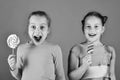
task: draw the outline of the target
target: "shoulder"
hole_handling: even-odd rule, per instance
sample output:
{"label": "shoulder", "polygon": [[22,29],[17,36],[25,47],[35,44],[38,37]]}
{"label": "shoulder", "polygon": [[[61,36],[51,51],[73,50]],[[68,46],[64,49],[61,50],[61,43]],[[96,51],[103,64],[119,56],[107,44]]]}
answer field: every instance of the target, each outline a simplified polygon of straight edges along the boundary
{"label": "shoulder", "polygon": [[61,53],[62,50],[61,49],[60,45],[56,44],[54,44],[53,47],[55,51]]}
{"label": "shoulder", "polygon": [[47,41],[47,46],[53,49],[54,50],[61,50],[61,48],[59,44],[49,43]]}
{"label": "shoulder", "polygon": [[115,52],[115,48],[111,46],[109,46],[109,48],[113,57],[117,56],[116,55]]}
{"label": "shoulder", "polygon": [[111,52],[115,52],[115,51],[114,47],[109,45],[105,45],[106,50],[111,53]]}
{"label": "shoulder", "polygon": [[25,44],[21,44],[18,46],[18,50],[19,48],[21,50],[22,48],[22,50],[28,47],[29,46],[31,46],[27,43],[23,43]]}
{"label": "shoulder", "polygon": [[111,51],[115,51],[114,47],[112,46],[108,46]]}
{"label": "shoulder", "polygon": [[52,53],[51,53],[54,58],[60,58],[58,59],[62,58],[62,51],[60,45],[56,44],[49,44],[50,48]]}
{"label": "shoulder", "polygon": [[107,45],[107,47],[106,48],[109,53],[111,53],[111,56],[114,57],[116,56],[115,52],[115,48],[113,46]]}
{"label": "shoulder", "polygon": [[77,56],[83,51],[83,48],[81,44],[75,44],[70,50],[70,54],[73,54]]}
{"label": "shoulder", "polygon": [[20,44],[17,49],[17,55],[22,55],[23,53],[29,45],[27,44],[29,43],[23,43],[25,44]]}
{"label": "shoulder", "polygon": [[59,44],[49,43],[47,43],[47,45],[52,52],[54,56],[55,55],[57,54],[57,55],[62,53],[62,52],[61,48]]}

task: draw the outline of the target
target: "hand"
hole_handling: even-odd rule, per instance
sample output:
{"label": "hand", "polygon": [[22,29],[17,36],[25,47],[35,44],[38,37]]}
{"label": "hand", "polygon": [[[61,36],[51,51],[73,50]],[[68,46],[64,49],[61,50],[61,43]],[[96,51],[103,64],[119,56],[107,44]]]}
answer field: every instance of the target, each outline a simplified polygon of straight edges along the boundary
{"label": "hand", "polygon": [[87,66],[86,67],[90,65],[91,63],[92,65],[91,55],[89,54],[87,55],[83,58],[83,65]]}
{"label": "hand", "polygon": [[15,55],[12,54],[8,56],[8,63],[12,71],[13,70],[15,69],[15,63],[16,63],[15,59]]}

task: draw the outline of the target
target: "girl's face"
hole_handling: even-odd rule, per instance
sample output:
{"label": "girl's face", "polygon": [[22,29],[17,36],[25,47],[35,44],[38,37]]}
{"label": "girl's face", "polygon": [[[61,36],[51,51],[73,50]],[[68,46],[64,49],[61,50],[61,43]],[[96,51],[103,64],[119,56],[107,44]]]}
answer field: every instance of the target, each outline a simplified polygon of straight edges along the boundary
{"label": "girl's face", "polygon": [[102,23],[100,18],[93,16],[91,16],[87,18],[86,17],[84,30],[86,38],[86,39],[91,42],[93,42],[97,40],[100,40],[101,35],[104,31],[104,26],[102,26]]}
{"label": "girl's face", "polygon": [[38,45],[44,42],[49,32],[48,27],[48,25],[46,17],[42,16],[32,15],[34,16],[31,16],[29,20],[28,33],[31,39],[35,45]]}

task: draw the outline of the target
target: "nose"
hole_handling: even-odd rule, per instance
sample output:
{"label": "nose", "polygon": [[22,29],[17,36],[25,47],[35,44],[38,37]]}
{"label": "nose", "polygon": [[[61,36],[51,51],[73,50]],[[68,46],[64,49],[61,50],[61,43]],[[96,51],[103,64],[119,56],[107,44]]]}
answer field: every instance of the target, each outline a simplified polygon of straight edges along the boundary
{"label": "nose", "polygon": [[37,28],[34,33],[35,36],[39,36],[41,34],[41,30],[38,28]]}
{"label": "nose", "polygon": [[95,32],[95,30],[96,29],[92,28],[91,27],[90,32]]}

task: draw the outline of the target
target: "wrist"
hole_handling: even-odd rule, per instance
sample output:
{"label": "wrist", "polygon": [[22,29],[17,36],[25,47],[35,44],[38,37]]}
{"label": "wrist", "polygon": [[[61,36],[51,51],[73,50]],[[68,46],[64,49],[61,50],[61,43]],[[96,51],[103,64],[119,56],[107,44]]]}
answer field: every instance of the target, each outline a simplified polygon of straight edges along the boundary
{"label": "wrist", "polygon": [[85,64],[82,64],[83,67],[87,69],[89,66],[90,65],[83,63]]}

